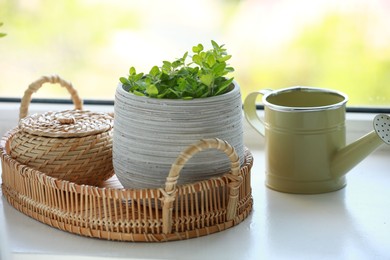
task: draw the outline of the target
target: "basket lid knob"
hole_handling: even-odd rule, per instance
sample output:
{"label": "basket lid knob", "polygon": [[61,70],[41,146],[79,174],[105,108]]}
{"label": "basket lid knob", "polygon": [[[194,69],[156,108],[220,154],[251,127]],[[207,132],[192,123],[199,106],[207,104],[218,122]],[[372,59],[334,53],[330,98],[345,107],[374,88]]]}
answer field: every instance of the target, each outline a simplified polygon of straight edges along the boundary
{"label": "basket lid knob", "polygon": [[60,124],[64,125],[65,124],[74,124],[76,123],[76,119],[72,116],[67,117],[63,116],[60,116],[56,119],[58,120]]}

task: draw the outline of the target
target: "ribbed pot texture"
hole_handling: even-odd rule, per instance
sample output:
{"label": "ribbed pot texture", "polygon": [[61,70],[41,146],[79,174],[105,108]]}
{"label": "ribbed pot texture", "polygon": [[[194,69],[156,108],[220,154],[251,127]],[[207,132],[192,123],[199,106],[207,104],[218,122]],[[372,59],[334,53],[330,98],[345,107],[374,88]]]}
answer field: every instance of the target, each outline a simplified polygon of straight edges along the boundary
{"label": "ribbed pot texture", "polygon": [[[241,166],[244,162],[244,154],[242,116],[242,103],[239,85],[234,81],[234,88],[229,92],[219,96],[189,100],[161,99],[137,96],[124,89],[122,83],[118,85],[115,95],[113,145],[113,163],[115,172],[119,180],[125,188],[154,188],[163,187],[171,166],[177,157],[188,145],[205,138],[218,138],[226,141],[234,147],[240,158]],[[198,154],[189,160],[183,169],[178,184],[191,183],[224,174],[230,170],[230,163],[224,154],[217,150],[209,150]]]}

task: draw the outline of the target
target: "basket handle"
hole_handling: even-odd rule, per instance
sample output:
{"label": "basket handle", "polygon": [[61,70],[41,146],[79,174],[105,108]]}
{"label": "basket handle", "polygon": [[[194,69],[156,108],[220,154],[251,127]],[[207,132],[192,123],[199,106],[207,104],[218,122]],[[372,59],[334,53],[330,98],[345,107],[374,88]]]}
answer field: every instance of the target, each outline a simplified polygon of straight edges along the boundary
{"label": "basket handle", "polygon": [[24,95],[21,101],[21,104],[19,114],[19,120],[27,116],[28,114],[28,109],[31,101],[32,95],[32,94],[36,92],[41,88],[44,83],[50,83],[54,84],[58,83],[63,87],[65,87],[70,94],[75,107],[75,109],[82,110],[82,101],[78,95],[77,91],[75,90],[70,82],[64,80],[57,75],[52,75],[54,76],[44,76],[30,84],[27,89],[24,93]]}
{"label": "basket handle", "polygon": [[233,220],[236,216],[239,188],[242,182],[242,177],[239,176],[240,170],[240,165],[239,158],[234,148],[228,142],[215,138],[213,139],[203,139],[196,143],[191,145],[183,151],[181,153],[177,158],[171,168],[165,184],[165,190],[161,189],[164,196],[162,199],[162,210],[163,232],[165,234],[171,233],[172,227],[172,220],[173,204],[175,200],[177,191],[176,185],[181,170],[189,159],[194,155],[199,152],[209,148],[217,149],[225,153],[231,161],[231,173],[227,174],[227,176],[230,181],[228,184],[229,190],[229,195],[226,216],[227,220]]}

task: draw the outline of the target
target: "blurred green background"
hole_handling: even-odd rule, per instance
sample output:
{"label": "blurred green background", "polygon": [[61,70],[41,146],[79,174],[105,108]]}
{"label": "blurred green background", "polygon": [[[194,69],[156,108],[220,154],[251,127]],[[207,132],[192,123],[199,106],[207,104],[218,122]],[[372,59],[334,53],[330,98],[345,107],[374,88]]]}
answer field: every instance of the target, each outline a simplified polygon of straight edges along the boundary
{"label": "blurred green background", "polygon": [[[214,1],[146,0],[131,0],[127,1],[113,0],[0,0],[0,22],[4,23],[0,31],[8,35],[0,39],[0,97],[21,97],[28,84],[44,75],[58,74],[73,83],[83,99],[113,99],[119,77],[127,75],[130,66],[135,66],[137,70],[147,72],[153,65],[161,65],[162,61],[181,57],[184,52],[199,43],[209,46],[212,39],[225,46],[233,56],[230,63],[235,69],[233,75],[241,86],[243,98],[251,91],[264,88],[275,89],[298,85],[314,86],[339,90],[349,95],[349,106],[363,106],[390,107],[390,21],[387,17],[390,10],[390,2],[385,0],[346,0],[342,1],[308,0],[218,0]],[[67,97],[67,93],[58,87],[44,87],[33,97]]]}

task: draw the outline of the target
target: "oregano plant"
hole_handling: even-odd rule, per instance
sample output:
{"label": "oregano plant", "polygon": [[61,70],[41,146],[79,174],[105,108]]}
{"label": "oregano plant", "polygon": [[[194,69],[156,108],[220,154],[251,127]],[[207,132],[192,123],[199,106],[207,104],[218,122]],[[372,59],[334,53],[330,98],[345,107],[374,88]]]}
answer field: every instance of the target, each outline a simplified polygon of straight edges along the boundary
{"label": "oregano plant", "polygon": [[186,51],[182,57],[173,61],[163,61],[161,66],[153,66],[147,74],[142,73],[138,73],[134,67],[130,67],[128,77],[121,77],[120,80],[126,90],[136,95],[157,98],[182,99],[189,99],[209,97],[223,94],[229,91],[233,88],[232,84],[233,78],[226,78],[227,74],[235,70],[226,63],[231,57],[226,51],[224,45],[220,45],[211,40],[212,48],[209,50],[204,50],[204,46],[200,44],[192,47],[192,54],[190,55]]}

